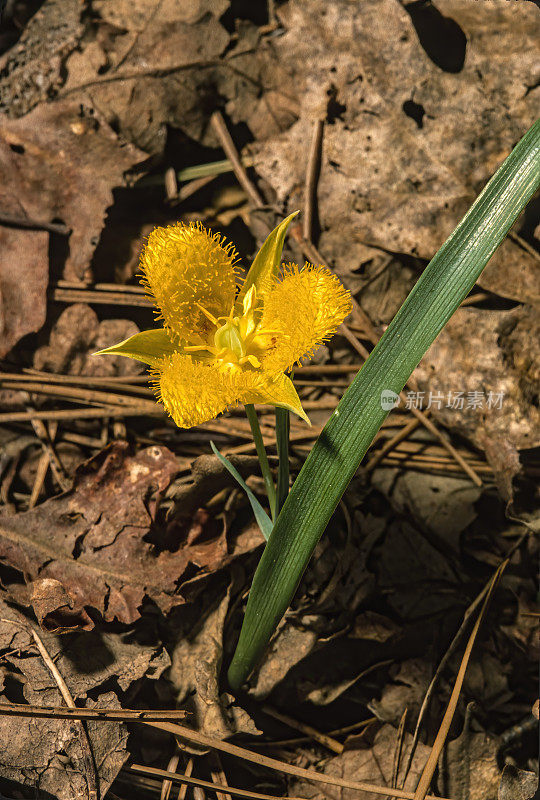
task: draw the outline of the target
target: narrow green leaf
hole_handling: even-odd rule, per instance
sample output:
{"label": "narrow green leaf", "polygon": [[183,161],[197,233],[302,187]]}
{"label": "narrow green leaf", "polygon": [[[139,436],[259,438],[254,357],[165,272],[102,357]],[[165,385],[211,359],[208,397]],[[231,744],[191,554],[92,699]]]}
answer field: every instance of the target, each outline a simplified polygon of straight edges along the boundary
{"label": "narrow green leaf", "polygon": [[210,445],[214,454],[216,455],[226,469],[230,473],[245,492],[249,500],[257,522],[262,533],[267,541],[272,530],[273,524],[261,505],[252,491],[247,485],[231,462],[219,452],[211,440]]}
{"label": "narrow green leaf", "polygon": [[254,285],[258,291],[265,280],[273,274],[277,274],[281,261],[283,247],[287,230],[290,224],[299,212],[295,211],[282,221],[268,236],[256,256],[247,274],[245,281],[237,298],[237,305],[241,305],[244,297],[248,290]]}
{"label": "narrow green leaf", "polygon": [[277,520],[254,577],[238,646],[229,670],[229,682],[234,689],[241,686],[261,657],[272,634],[290,602],[309,559],[337,504],[375,435],[389,412],[381,405],[381,393],[387,391],[399,393],[424,354],[451,316],[471,290],[488,261],[540,183],[540,119],[526,133],[486,186],[469,211],[429,264],[365,364],[347,391],[319,437],[305,463]]}
{"label": "narrow green leaf", "polygon": [[177,349],[170,339],[167,333],[164,329],[153,329],[138,333],[117,344],[94,353],[93,355],[119,355],[135,359],[143,362],[151,366],[156,366],[160,359],[175,352]]}

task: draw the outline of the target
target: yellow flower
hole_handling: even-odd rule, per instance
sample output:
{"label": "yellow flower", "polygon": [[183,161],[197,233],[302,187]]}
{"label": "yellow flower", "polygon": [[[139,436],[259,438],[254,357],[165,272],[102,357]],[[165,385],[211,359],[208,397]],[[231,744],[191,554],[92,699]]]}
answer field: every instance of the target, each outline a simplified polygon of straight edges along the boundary
{"label": "yellow flower", "polygon": [[156,394],[178,426],[186,428],[211,420],[231,405],[265,403],[291,410],[308,421],[292,382],[285,372],[312,355],[317,348],[332,335],[351,310],[350,296],[336,277],[323,267],[287,265],[280,270],[281,254],[286,231],[295,214],[291,214],[269,235],[243,282],[238,276],[236,250],[218,235],[210,233],[200,223],[180,224],[153,230],[141,257],[142,281],[157,308],[164,328],[142,332],[99,353],[129,356],[151,365]]}

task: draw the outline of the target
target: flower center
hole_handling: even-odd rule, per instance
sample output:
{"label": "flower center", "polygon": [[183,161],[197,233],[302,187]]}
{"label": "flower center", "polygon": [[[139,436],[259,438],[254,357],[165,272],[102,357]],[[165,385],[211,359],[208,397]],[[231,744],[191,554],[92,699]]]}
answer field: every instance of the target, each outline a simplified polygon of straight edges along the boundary
{"label": "flower center", "polygon": [[243,319],[239,317],[229,317],[223,326],[218,328],[214,335],[214,345],[221,357],[227,360],[234,361],[241,360],[246,354],[246,342],[241,335],[240,328]]}
{"label": "flower center", "polygon": [[191,352],[200,351],[200,358],[213,360],[222,369],[229,370],[247,366],[257,369],[261,367],[260,359],[271,344],[271,337],[275,335],[278,331],[267,331],[260,328],[257,318],[257,314],[260,304],[257,299],[254,285],[247,293],[243,301],[243,314],[239,316],[234,316],[234,307],[227,317],[215,318],[199,304],[199,308],[204,314],[217,328],[206,344],[202,345],[186,346],[185,350]]}

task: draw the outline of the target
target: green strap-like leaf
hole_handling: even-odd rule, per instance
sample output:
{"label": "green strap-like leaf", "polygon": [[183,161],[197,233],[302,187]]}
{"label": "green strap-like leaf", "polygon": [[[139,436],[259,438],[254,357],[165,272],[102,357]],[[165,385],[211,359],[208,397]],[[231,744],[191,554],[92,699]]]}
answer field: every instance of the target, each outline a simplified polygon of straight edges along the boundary
{"label": "green strap-like leaf", "polygon": [[221,454],[212,441],[210,441],[210,445],[214,454],[215,454],[226,469],[230,473],[245,492],[249,500],[257,522],[262,533],[266,540],[268,540],[273,526],[272,522],[257,499],[252,491],[247,485],[238,472],[228,459]]}
{"label": "green strap-like leaf", "polygon": [[267,279],[278,272],[281,262],[282,253],[287,230],[290,224],[299,212],[295,211],[281,222],[268,236],[256,256],[248,272],[244,283],[236,301],[237,305],[240,306],[247,291],[254,285],[258,291]]}
{"label": "green strap-like leaf", "polygon": [[127,339],[117,344],[94,353],[94,355],[119,355],[135,359],[154,367],[157,365],[160,359],[173,353],[178,349],[172,342],[164,329],[153,329],[138,333]]}
{"label": "green strap-like leaf", "polygon": [[229,682],[233,688],[241,687],[260,658],[272,634],[291,601],[304,569],[338,502],[388,412],[381,405],[381,393],[386,390],[399,393],[424,354],[448,320],[471,290],[491,256],[540,184],[540,119],[524,136],[487,185],[469,211],[429,264],[327,423],[305,463],[277,520],[254,577],[238,646],[229,670]]}

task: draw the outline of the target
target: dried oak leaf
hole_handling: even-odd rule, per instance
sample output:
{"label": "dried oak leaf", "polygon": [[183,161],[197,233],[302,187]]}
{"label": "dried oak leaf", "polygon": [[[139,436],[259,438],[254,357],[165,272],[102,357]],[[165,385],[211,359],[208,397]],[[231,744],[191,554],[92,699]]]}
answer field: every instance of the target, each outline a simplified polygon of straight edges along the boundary
{"label": "dried oak leaf", "polygon": [[[18,202],[2,210],[41,222],[63,221],[70,229],[69,252],[64,273],[66,278],[80,280],[87,276],[90,262],[104,224],[106,210],[113,202],[112,188],[123,184],[124,173],[147,156],[131,144],[122,145],[109,125],[97,117],[91,104],[73,100],[63,100],[37,106],[28,114],[18,119],[0,118],[0,171],[5,185],[9,185]],[[18,261],[3,259],[2,282],[5,274],[15,276],[23,291],[25,274],[20,274]],[[10,243],[11,249],[23,250],[35,235],[25,230],[9,231],[18,240]],[[41,276],[48,273],[47,249],[42,246],[33,267]],[[11,315],[22,316],[22,309],[11,309]]]}
{"label": "dried oak leaf", "polygon": [[[326,774],[350,780],[370,782],[382,786],[390,786],[392,781],[395,757],[399,745],[397,729],[385,724],[377,733],[372,748],[346,750],[340,755],[326,760],[318,765],[318,770]],[[425,745],[418,743],[411,767],[403,786],[401,782],[405,777],[405,766],[407,762],[413,737],[407,732],[403,738],[397,785],[408,791],[414,790],[431,749]],[[336,788],[336,792],[331,794],[328,788],[293,779],[290,782],[290,794],[295,796],[300,795],[313,800],[322,800],[329,797],[338,797],[342,800],[356,800],[358,794],[357,790]],[[382,795],[369,792],[362,795],[368,800],[378,800]]]}
{"label": "dried oak leaf", "polygon": [[[145,676],[157,679],[170,662],[162,646],[142,645],[125,635],[95,632],[59,637],[43,632],[40,637],[75,700],[87,707],[121,707],[116,694],[104,688],[113,677],[123,691]],[[64,800],[77,800],[88,795],[88,765],[83,760],[77,722],[69,721],[0,716],[0,776]],[[56,683],[38,651],[29,629],[29,622],[23,614],[0,598],[0,650],[5,684],[0,702],[20,702],[20,692],[29,704],[59,706],[64,704]],[[99,780],[100,796],[104,796],[128,755],[126,747],[128,733],[124,725],[111,723],[104,726],[98,722],[88,722],[87,728]],[[87,698],[90,691],[95,700]]]}
{"label": "dried oak leaf", "polygon": [[[144,677],[157,679],[170,664],[170,660],[161,643],[155,641],[155,633],[149,620],[137,623],[137,637],[130,631],[123,633],[112,633],[94,630],[89,632],[75,632],[61,636],[45,631],[40,632],[40,636],[75,699],[85,700],[91,692],[94,697],[98,691],[110,684],[112,679],[122,692],[126,692]],[[22,692],[26,701],[34,705],[62,705],[57,685],[36,648],[28,627],[28,620],[17,608],[4,602],[0,596],[0,639],[4,662],[9,665],[15,680],[22,681]]]}
{"label": "dried oak leaf", "polygon": [[498,800],[532,800],[532,798],[537,797],[538,785],[538,775],[534,772],[520,769],[512,764],[506,764],[503,771],[498,791]]}
{"label": "dried oak leaf", "polygon": [[0,58],[0,111],[12,117],[18,117],[25,114],[38,103],[47,99],[63,82],[62,69],[66,56],[76,48],[83,31],[81,17],[84,7],[80,0],[45,0],[37,12],[29,20],[16,44]]}
{"label": "dried oak leaf", "polygon": [[[205,99],[216,96],[217,72],[221,69],[218,60],[228,45],[230,36],[218,19],[230,4],[225,0],[200,0],[198,4],[168,0],[157,3],[145,0],[134,9],[133,3],[99,0],[92,5],[103,21],[96,26],[96,38],[80,52],[72,53],[66,65],[68,75],[65,90],[78,97],[92,97],[109,122],[113,122],[125,138],[152,154],[160,153],[165,145],[168,125],[181,129],[191,138],[204,140],[210,114],[216,104]],[[104,34],[112,29],[116,33],[112,37]]]}
{"label": "dried oak leaf", "polygon": [[224,588],[222,581],[214,585],[195,603],[187,604],[177,611],[171,621],[171,628],[175,643],[171,652],[171,667],[166,676],[174,689],[178,703],[189,702],[187,707],[192,716],[193,724],[200,730],[219,738],[227,738],[236,733],[254,734],[258,732],[252,719],[242,708],[234,704],[232,696],[220,692],[220,674],[223,656],[223,629],[229,606],[231,587]]}
{"label": "dried oak leaf", "polygon": [[404,660],[397,668],[392,669],[392,678],[383,688],[379,699],[372,699],[368,706],[378,719],[384,722],[389,723],[397,727],[405,710],[411,717],[416,720],[432,675],[432,668],[429,662],[421,658]]}
{"label": "dried oak leaf", "polygon": [[[439,789],[445,796],[452,797],[466,796],[470,800],[492,800],[496,797],[500,779],[500,771],[496,761],[498,741],[484,733],[473,733],[466,729],[458,738],[447,743],[444,755],[440,761],[438,783]],[[513,800],[518,800],[519,795],[514,795]]]}
{"label": "dried oak leaf", "polygon": [[[489,177],[536,118],[539,92],[537,46],[538,12],[533,3],[472,3],[467,0],[445,0],[443,13],[429,3],[435,29],[426,40],[417,16],[427,4],[372,0],[352,4],[346,0],[292,0],[278,11],[286,31],[273,45],[301,100],[300,119],[286,133],[252,147],[258,172],[275,189],[278,201],[288,201],[293,209],[301,202],[306,170],[306,143],[311,140],[316,120],[327,118],[317,199],[321,223],[320,251],[349,279],[353,270],[378,252],[365,246],[375,244],[387,251],[431,258],[454,228]],[[481,285],[501,295],[532,303],[539,301],[536,259],[511,239],[505,240],[480,278]],[[446,49],[454,59],[450,65],[437,59],[431,44],[438,37],[436,50]],[[449,25],[455,32],[452,40],[448,34]]]}
{"label": "dried oak leaf", "polygon": [[153,523],[148,505],[151,493],[165,489],[179,468],[175,456],[165,447],[150,447],[132,456],[126,443],[116,442],[79,468],[71,491],[48,500],[35,509],[14,516],[0,515],[0,561],[22,572],[27,583],[45,579],[57,581],[66,591],[61,597],[60,620],[55,620],[51,609],[45,617],[49,625],[61,624],[69,610],[71,618],[79,614],[81,626],[90,627],[92,623],[85,609],[96,609],[105,619],[131,623],[140,617],[139,607],[145,597],[151,598],[164,613],[184,601],[177,589],[189,564],[210,572],[227,563],[227,550],[223,535],[198,541],[199,524],[195,525],[176,552],[164,551],[158,554],[145,537]]}
{"label": "dried oak leaf", "polygon": [[[420,389],[435,396],[440,392],[445,400],[432,404],[432,412],[445,426],[465,436],[489,454],[490,448],[486,447],[486,439],[498,441],[497,447],[504,458],[500,465],[501,474],[512,467],[512,451],[533,447],[539,444],[540,416],[537,397],[540,372],[539,318],[535,308],[524,306],[508,311],[490,311],[464,308],[457,311],[432,345],[414,373]],[[462,402],[454,400],[457,392],[462,392]],[[452,392],[452,404],[447,400],[448,392]]]}
{"label": "dried oak leaf", "polygon": [[[39,330],[45,322],[46,314],[46,294],[49,270],[48,259],[48,233],[35,230],[20,230],[1,225],[0,230],[0,357],[4,357],[24,335]],[[0,211],[11,215],[20,206],[15,199],[3,193],[0,196]],[[0,145],[0,173],[3,173],[2,158]]]}
{"label": "dried oak leaf", "polygon": [[[42,797],[56,797],[60,800],[78,800],[89,795],[89,788],[95,780],[94,775],[88,781],[88,759],[84,758],[81,746],[80,734],[74,721],[53,721],[49,719],[18,718],[2,717],[0,721],[0,729],[3,745],[0,755],[0,775],[4,778],[38,790]],[[124,726],[112,723],[105,725],[98,721],[86,723],[93,757],[98,773],[100,790],[105,794],[128,757],[126,746],[128,733]],[[99,697],[102,707],[119,707],[118,700],[112,691]],[[97,705],[90,700],[88,708]]]}
{"label": "dried oak leaf", "polygon": [[51,330],[49,343],[37,349],[34,355],[34,367],[39,370],[65,374],[97,376],[131,375],[140,374],[144,367],[138,362],[117,356],[106,358],[93,358],[92,353],[132,336],[139,331],[135,323],[127,319],[99,320],[93,309],[86,304],[77,303],[67,307],[61,314]]}

